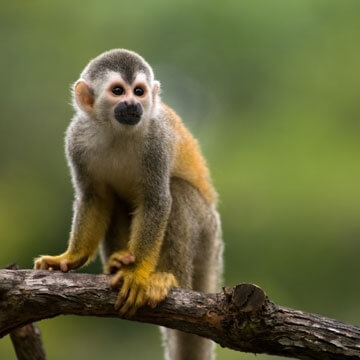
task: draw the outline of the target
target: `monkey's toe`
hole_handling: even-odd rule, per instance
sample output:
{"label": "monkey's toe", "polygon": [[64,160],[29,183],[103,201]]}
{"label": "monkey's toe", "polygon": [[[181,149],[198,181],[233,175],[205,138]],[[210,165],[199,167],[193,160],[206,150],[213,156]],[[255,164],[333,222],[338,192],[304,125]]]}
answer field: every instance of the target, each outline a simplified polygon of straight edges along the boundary
{"label": "monkey's toe", "polygon": [[135,262],[135,257],[132,253],[127,250],[121,250],[111,255],[106,264],[104,270],[105,273],[110,274],[115,274],[121,267],[129,265]]}

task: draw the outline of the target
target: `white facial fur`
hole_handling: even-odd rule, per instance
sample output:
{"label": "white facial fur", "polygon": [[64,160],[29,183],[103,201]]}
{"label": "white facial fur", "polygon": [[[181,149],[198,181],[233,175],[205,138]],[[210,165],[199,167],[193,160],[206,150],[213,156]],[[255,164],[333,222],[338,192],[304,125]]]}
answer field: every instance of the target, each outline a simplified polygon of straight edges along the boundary
{"label": "white facial fur", "polygon": [[[143,113],[140,122],[136,125],[130,127],[141,127],[145,126],[149,119],[153,116],[157,106],[158,100],[159,82],[155,81],[151,84],[149,84],[145,74],[141,72],[137,74],[132,84],[128,84],[118,72],[109,72],[105,78],[95,80],[91,85],[94,91],[95,100],[94,109],[94,114],[97,119],[110,121],[114,128],[118,128],[129,127],[118,122],[114,116],[114,109],[119,103],[125,101],[129,103],[140,103],[142,107]],[[120,95],[114,95],[111,90],[116,86],[121,86],[124,90],[124,94]],[[144,90],[144,94],[141,96],[134,95],[134,90],[137,86]],[[103,118],[107,116],[107,120]],[[104,116],[104,111],[107,114]]]}

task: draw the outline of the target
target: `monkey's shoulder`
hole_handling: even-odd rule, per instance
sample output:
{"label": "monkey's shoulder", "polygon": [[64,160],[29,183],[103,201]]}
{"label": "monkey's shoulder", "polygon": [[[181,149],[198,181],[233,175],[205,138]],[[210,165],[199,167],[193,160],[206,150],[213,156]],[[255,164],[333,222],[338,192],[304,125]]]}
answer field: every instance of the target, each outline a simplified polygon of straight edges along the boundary
{"label": "monkey's shoulder", "polygon": [[217,195],[212,185],[209,171],[204,157],[203,156],[198,142],[184,124],[181,119],[173,109],[166,105],[162,104],[167,119],[167,123],[172,129],[171,133],[174,134],[173,151],[174,155],[173,158],[171,174],[173,176],[181,178],[189,182],[199,189],[203,196],[211,203],[215,203],[217,199]]}

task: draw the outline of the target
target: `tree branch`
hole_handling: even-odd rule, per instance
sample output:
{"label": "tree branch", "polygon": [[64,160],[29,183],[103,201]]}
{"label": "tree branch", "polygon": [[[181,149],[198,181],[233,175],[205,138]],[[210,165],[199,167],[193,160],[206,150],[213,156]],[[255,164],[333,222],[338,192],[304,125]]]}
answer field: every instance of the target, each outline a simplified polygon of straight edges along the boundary
{"label": "tree branch", "polygon": [[[360,328],[315,315],[276,305],[268,299],[262,289],[252,284],[241,284],[232,289],[225,287],[224,292],[216,294],[206,294],[178,288],[172,289],[167,299],[155,309],[145,307],[139,310],[132,320],[160,325],[210,338],[222,346],[240,351],[256,353],[265,353],[302,359],[328,360],[333,359],[360,359]],[[118,292],[112,290],[109,284],[110,278],[106,275],[96,275],[27,270],[0,270],[0,338],[17,328],[33,322],[63,314],[69,314],[87,316],[120,317],[113,307]]]}
{"label": "tree branch", "polygon": [[[46,357],[42,342],[40,328],[35,324],[28,324],[22,327],[14,329],[10,334],[10,337],[13,344],[16,355],[18,360],[46,360]],[[16,270],[20,269],[16,263],[12,263],[6,269]]]}
{"label": "tree branch", "polygon": [[40,330],[37,324],[29,324],[19,328],[15,329],[10,333],[10,337],[14,347],[18,360],[45,360],[46,357],[42,342]]}

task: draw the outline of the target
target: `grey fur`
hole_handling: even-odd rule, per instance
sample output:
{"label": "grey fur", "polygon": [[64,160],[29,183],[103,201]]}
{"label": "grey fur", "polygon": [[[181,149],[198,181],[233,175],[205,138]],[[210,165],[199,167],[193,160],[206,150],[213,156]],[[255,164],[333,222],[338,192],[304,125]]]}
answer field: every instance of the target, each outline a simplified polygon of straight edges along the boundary
{"label": "grey fur", "polygon": [[153,79],[153,73],[146,61],[142,57],[135,53],[124,49],[115,49],[104,53],[92,60],[81,76],[92,81],[103,77],[106,72],[111,71],[120,73],[126,82],[127,81],[130,85],[133,81],[137,73],[142,72],[145,74],[149,82],[152,83]]}
{"label": "grey fur", "polygon": [[[214,292],[218,290],[221,281],[222,261],[222,245],[219,215],[214,204],[209,204],[198,189],[182,178],[171,176],[174,143],[178,140],[171,126],[169,116],[158,99],[150,106],[156,108],[151,117],[142,119],[140,124],[130,128],[119,124],[114,125],[109,119],[106,99],[97,98],[98,112],[90,116],[78,110],[68,129],[66,137],[66,151],[76,195],[74,224],[81,221],[83,208],[90,203],[106,204],[99,213],[100,221],[107,223],[107,230],[103,240],[100,244],[101,259],[104,264],[114,251],[126,249],[131,236],[132,221],[139,210],[144,213],[139,237],[141,241],[137,248],[137,260],[153,246],[153,239],[159,235],[159,230],[165,223],[165,232],[156,271],[173,273],[179,282],[179,286],[206,292]],[[92,85],[99,82],[109,71],[118,72],[130,84],[139,72],[144,72],[151,89],[153,85],[153,73],[151,68],[142,57],[126,50],[115,49],[105,53],[91,61],[80,76]],[[213,358],[213,345],[210,340],[168,329],[163,329],[167,360],[207,360]],[[132,202],[133,194],[137,194],[142,205]]]}

